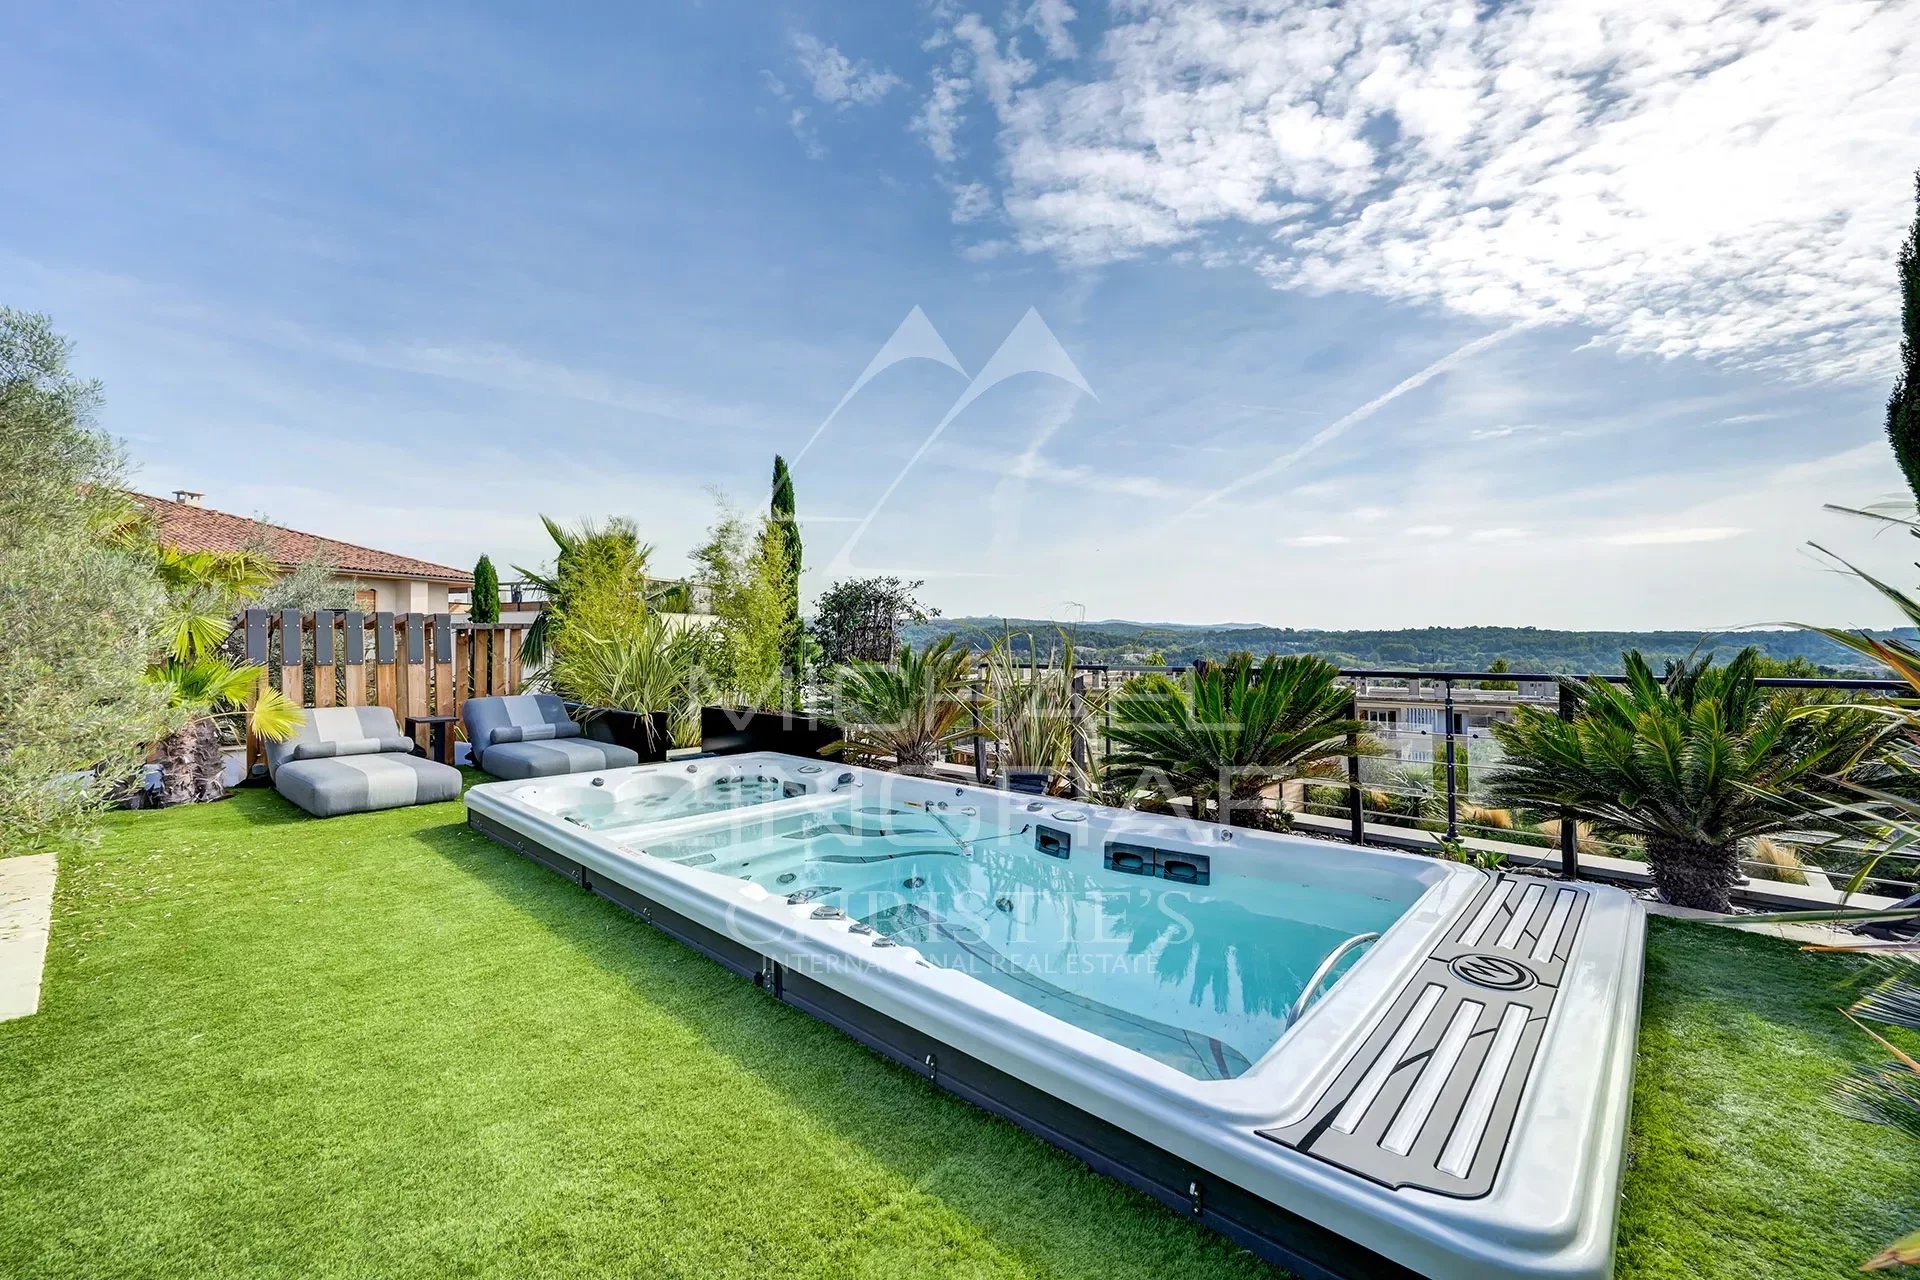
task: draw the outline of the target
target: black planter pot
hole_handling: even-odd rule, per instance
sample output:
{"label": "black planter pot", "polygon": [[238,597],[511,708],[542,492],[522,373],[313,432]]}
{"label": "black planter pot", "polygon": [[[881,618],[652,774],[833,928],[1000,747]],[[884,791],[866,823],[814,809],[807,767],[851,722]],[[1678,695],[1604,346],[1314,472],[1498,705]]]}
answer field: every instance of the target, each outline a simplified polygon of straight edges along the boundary
{"label": "black planter pot", "polygon": [[642,762],[663,761],[671,744],[668,728],[668,715],[663,712],[639,713],[616,709],[593,707],[571,702],[565,704],[570,715],[582,724],[586,736],[620,745],[636,752]]}
{"label": "black planter pot", "polygon": [[1050,793],[1053,776],[1052,770],[1006,769],[1004,773],[1006,788],[1011,791],[1025,794],[1046,795]]}
{"label": "black planter pot", "polygon": [[841,727],[830,722],[801,714],[741,707],[706,706],[701,713],[702,749],[708,753],[723,754],[765,751],[822,759],[824,749],[844,736]]}

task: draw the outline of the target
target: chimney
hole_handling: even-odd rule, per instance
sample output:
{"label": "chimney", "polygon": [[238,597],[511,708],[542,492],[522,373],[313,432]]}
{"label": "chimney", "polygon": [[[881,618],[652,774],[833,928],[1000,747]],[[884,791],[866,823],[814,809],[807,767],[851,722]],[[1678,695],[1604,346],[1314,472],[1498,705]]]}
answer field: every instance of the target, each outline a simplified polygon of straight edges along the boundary
{"label": "chimney", "polygon": [[202,506],[203,492],[181,489],[177,489],[172,492],[174,501],[183,505],[198,507]]}

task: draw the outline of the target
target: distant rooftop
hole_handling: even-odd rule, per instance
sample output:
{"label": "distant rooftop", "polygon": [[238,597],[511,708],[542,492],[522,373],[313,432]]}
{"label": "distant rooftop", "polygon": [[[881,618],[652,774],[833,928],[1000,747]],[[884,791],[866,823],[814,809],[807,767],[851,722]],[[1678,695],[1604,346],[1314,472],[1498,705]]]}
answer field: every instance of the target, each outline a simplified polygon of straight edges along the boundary
{"label": "distant rooftop", "polygon": [[160,543],[187,551],[233,551],[265,545],[280,569],[289,569],[318,557],[336,563],[342,576],[430,580],[461,587],[471,586],[471,572],[279,526],[263,521],[210,509],[199,504],[200,494],[182,490],[172,500],[133,492],[133,501],[152,516]]}

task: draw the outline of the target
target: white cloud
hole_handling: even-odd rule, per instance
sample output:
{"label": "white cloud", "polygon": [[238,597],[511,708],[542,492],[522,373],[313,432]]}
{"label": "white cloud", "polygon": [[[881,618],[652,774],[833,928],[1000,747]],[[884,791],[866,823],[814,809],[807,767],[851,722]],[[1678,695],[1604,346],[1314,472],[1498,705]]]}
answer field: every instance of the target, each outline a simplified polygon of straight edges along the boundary
{"label": "white cloud", "polygon": [[980,221],[993,213],[996,207],[993,192],[983,183],[968,183],[955,186],[952,190],[952,218],[955,223],[962,224]]}
{"label": "white cloud", "polygon": [[1471,542],[1508,542],[1520,540],[1527,536],[1527,530],[1513,527],[1494,527],[1475,530],[1468,535]]}
{"label": "white cloud", "polygon": [[1444,538],[1449,536],[1455,531],[1451,525],[1441,524],[1422,524],[1411,526],[1405,530],[1406,534],[1415,538]]}
{"label": "white cloud", "polygon": [[1445,308],[1489,321],[1576,322],[1627,352],[1693,356],[1809,378],[1880,378],[1893,361],[1890,262],[1909,214],[1914,137],[1920,136],[1920,7],[1897,0],[1720,0],[1707,15],[1698,0],[1525,0],[1484,8],[1361,0],[1342,5],[1248,5],[1238,0],[1136,0],[1104,36],[1092,76],[1042,71],[970,13],[943,34],[965,52],[998,121],[1006,206],[1023,249],[1090,264],[1195,242],[1253,265],[1280,287],[1315,292],[1356,291]]}
{"label": "white cloud", "polygon": [[1067,28],[1077,15],[1075,9],[1065,0],[1033,0],[1023,21],[1040,35],[1049,57],[1063,59],[1075,57],[1079,51]]}
{"label": "white cloud", "polygon": [[1287,538],[1287,545],[1306,548],[1346,544],[1349,540],[1346,536],[1335,534],[1308,534]]}
{"label": "white cloud", "polygon": [[977,79],[989,102],[999,111],[1010,107],[1013,92],[1036,73],[1036,65],[1021,55],[1014,40],[1010,38],[1003,49],[992,29],[976,14],[969,13],[960,18],[952,28],[953,36],[963,51],[970,55]]}
{"label": "white cloud", "polygon": [[933,87],[921,110],[910,123],[909,129],[922,139],[938,163],[951,164],[957,157],[955,134],[962,122],[964,104],[972,86],[968,77],[938,67],[933,74]]}
{"label": "white cloud", "polygon": [[789,113],[788,124],[796,139],[800,142],[805,153],[810,159],[819,160],[826,158],[827,150],[810,123],[808,111],[804,108],[794,106]]}
{"label": "white cloud", "polygon": [[787,124],[809,158],[816,160],[824,159],[828,152],[811,124],[808,109],[794,103],[792,94],[785,82],[771,71],[762,68],[760,75],[769,92],[787,108]]}
{"label": "white cloud", "polygon": [[1519,434],[1540,430],[1537,424],[1503,424],[1490,427],[1471,429],[1468,438],[1473,441],[1480,441],[1506,438]]}
{"label": "white cloud", "polygon": [[337,338],[295,323],[267,322],[256,326],[255,335],[263,340],[277,338],[304,351],[318,353],[372,367],[448,379],[465,384],[529,396],[572,400],[693,425],[734,428],[752,427],[764,420],[764,409],[748,403],[719,400],[660,384],[640,381],[585,366],[543,359],[502,343],[429,340],[372,344],[353,338]]}
{"label": "white cloud", "polygon": [[1748,532],[1746,528],[1729,526],[1711,526],[1684,528],[1656,528],[1636,530],[1607,537],[1605,541],[1611,545],[1628,546],[1671,545],[1722,541],[1738,537]]}
{"label": "white cloud", "polygon": [[933,461],[965,470],[988,474],[1017,484],[1036,483],[1134,499],[1171,502],[1188,496],[1190,491],[1152,475],[1127,475],[1102,466],[1066,462],[1046,457],[1038,449],[1054,432],[1047,430],[1039,442],[1019,454],[1002,454],[958,444],[941,444],[932,452]]}
{"label": "white cloud", "polygon": [[797,60],[817,99],[842,110],[855,105],[872,105],[904,85],[904,81],[892,72],[846,56],[837,48],[805,32],[793,35],[793,46]]}

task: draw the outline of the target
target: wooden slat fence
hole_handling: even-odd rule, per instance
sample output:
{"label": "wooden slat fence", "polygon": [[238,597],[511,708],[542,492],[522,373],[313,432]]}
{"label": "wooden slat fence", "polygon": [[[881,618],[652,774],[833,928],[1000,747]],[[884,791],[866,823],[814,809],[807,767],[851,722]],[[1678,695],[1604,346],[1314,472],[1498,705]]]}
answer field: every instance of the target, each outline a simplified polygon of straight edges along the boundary
{"label": "wooden slat fence", "polygon": [[[269,683],[305,707],[378,706],[389,707],[403,728],[407,716],[458,715],[467,698],[521,692],[519,650],[526,628],[522,625],[470,623],[451,614],[248,609],[239,620],[246,662],[266,668]],[[258,758],[259,744],[249,741],[249,770]],[[429,734],[423,727],[416,737],[424,748]]]}

